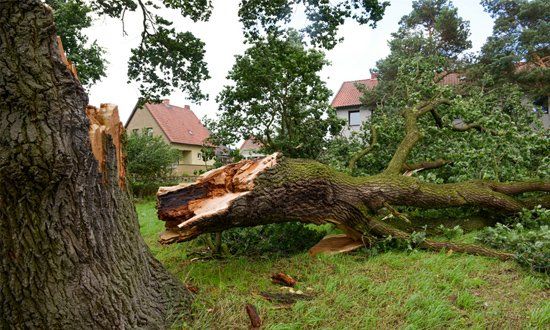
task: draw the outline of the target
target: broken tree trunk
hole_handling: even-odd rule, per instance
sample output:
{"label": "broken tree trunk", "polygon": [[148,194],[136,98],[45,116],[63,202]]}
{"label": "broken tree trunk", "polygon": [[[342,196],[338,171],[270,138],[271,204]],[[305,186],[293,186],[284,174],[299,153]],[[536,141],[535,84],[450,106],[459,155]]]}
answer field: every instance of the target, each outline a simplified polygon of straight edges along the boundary
{"label": "broken tree trunk", "polygon": [[[367,177],[353,177],[314,161],[286,158],[279,154],[274,154],[255,161],[246,160],[204,173],[196,183],[186,187],[178,186],[158,189],[158,218],[166,222],[166,231],[160,235],[160,242],[166,244],[190,240],[204,233],[221,231],[234,227],[242,227],[291,221],[318,224],[331,223],[346,231],[349,236],[357,240],[368,241],[370,236],[407,238],[408,234],[390,226],[376,217],[378,211],[386,205],[419,207],[424,208],[443,208],[465,206],[473,206],[503,213],[514,213],[529,205],[511,195],[532,191],[550,191],[550,182],[513,183],[484,182],[480,181],[448,184],[433,184],[399,174],[383,174]],[[424,241],[419,247],[436,250],[446,248],[458,251],[509,259],[513,255],[473,245],[469,245]]]}

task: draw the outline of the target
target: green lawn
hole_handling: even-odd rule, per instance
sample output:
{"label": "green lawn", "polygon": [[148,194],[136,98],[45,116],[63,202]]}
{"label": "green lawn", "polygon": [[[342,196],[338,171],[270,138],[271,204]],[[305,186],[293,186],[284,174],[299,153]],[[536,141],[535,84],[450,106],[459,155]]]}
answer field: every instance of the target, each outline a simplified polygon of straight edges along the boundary
{"label": "green lawn", "polygon": [[[266,329],[435,329],[447,328],[550,329],[550,287],[548,277],[528,272],[513,262],[502,262],[484,257],[416,251],[408,252],[388,252],[370,258],[363,250],[352,254],[312,258],[305,252],[294,256],[236,257],[220,260],[194,261],[187,255],[194,243],[186,243],[164,246],[157,243],[157,235],[163,228],[163,223],[157,220],[153,201],[136,204],[143,236],[157,258],[184,283],[196,285],[200,290],[195,299],[192,322],[182,328],[219,329],[246,329],[250,325],[244,307],[247,302],[256,305]],[[298,279],[297,289],[315,295],[313,300],[298,302],[291,306],[281,306],[267,301],[259,295],[259,291],[282,292],[280,288],[270,282],[270,274],[281,271]]]}

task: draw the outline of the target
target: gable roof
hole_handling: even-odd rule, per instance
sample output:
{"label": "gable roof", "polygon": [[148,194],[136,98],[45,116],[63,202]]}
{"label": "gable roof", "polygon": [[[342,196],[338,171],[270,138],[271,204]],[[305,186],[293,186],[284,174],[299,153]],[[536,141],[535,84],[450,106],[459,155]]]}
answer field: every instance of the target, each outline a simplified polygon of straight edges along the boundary
{"label": "gable roof", "polygon": [[[187,104],[182,109],[182,107],[169,104],[169,100],[165,100],[161,103],[155,104],[147,103],[142,107],[148,110],[168,139],[172,143],[196,145],[203,145],[204,141],[209,137],[209,131],[203,125]],[[133,111],[128,120],[126,126],[131,121],[134,114],[137,109],[137,106]]]}
{"label": "gable roof", "polygon": [[243,142],[240,148],[240,150],[258,150],[262,147],[260,143],[254,141],[253,138],[249,138]]}
{"label": "gable roof", "polygon": [[357,89],[356,85],[364,85],[366,88],[371,89],[375,87],[378,82],[376,78],[372,79],[367,79],[351,81],[345,81],[342,85],[332,101],[331,105],[335,108],[361,105],[360,97],[362,96],[362,92]]}
{"label": "gable roof", "polygon": [[[375,87],[379,82],[374,74],[371,79],[367,79],[351,81],[346,81],[344,82],[335,96],[331,104],[335,108],[339,108],[353,106],[358,106],[362,104],[360,100],[363,93],[357,89],[356,85],[360,84],[365,86],[367,89],[371,89]],[[444,76],[440,83],[444,85],[455,85],[460,83],[461,79],[461,75],[457,73],[451,73]]]}

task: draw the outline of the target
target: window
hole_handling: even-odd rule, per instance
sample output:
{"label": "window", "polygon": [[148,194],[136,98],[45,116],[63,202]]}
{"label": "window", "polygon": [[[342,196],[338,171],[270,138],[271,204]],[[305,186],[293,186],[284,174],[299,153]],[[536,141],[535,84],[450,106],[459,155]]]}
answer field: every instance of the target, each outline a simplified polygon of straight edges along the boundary
{"label": "window", "polygon": [[151,127],[147,127],[146,129],[146,133],[148,136],[152,136],[153,134],[153,128]]}
{"label": "window", "polygon": [[133,134],[138,134],[139,133],[139,129],[135,128],[137,129],[134,129],[132,130]]}
{"label": "window", "polygon": [[197,158],[201,160],[202,160],[202,153],[199,152],[197,155]]}
{"label": "window", "polygon": [[348,112],[349,126],[357,126],[361,125],[360,112],[359,110],[355,111],[350,111]]}

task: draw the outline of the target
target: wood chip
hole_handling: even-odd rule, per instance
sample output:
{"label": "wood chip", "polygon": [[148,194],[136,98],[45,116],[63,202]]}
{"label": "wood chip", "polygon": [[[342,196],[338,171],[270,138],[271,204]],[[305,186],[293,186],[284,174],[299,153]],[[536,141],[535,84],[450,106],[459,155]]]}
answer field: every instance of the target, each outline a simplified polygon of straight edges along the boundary
{"label": "wood chip", "polygon": [[273,283],[289,287],[293,287],[296,285],[297,281],[290,276],[286,274],[282,273],[275,273],[277,274],[272,274],[271,277]]}
{"label": "wood chip", "polygon": [[262,323],[260,318],[256,309],[253,305],[250,304],[246,304],[245,309],[250,319],[251,325],[251,329],[259,329]]}

